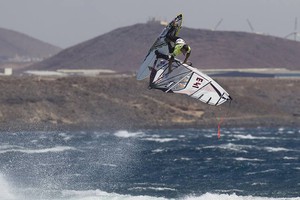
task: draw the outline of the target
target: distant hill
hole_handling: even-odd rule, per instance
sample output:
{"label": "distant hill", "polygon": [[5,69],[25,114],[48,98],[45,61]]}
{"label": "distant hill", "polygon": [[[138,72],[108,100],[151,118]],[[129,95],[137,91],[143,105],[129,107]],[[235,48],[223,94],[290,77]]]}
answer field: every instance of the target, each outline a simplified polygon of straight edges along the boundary
{"label": "distant hill", "polygon": [[0,28],[0,63],[14,61],[20,62],[25,61],[33,61],[38,60],[52,56],[62,50],[61,48],[54,46],[31,37],[22,33],[2,28]]}
{"label": "distant hill", "polygon": [[[279,68],[284,67],[290,69],[300,69],[300,42],[293,41],[281,38],[270,36],[242,32],[220,31],[214,31],[198,29],[194,29],[183,27],[180,34],[190,45],[192,49],[192,54],[190,59],[195,67],[208,69],[211,68]],[[139,67],[151,45],[164,27],[158,23],[148,23],[146,24],[137,24],[130,26],[119,28],[105,34],[89,40],[64,50],[52,57],[42,62],[32,65],[30,69],[52,70],[61,69],[110,69],[118,71],[136,71]]]}

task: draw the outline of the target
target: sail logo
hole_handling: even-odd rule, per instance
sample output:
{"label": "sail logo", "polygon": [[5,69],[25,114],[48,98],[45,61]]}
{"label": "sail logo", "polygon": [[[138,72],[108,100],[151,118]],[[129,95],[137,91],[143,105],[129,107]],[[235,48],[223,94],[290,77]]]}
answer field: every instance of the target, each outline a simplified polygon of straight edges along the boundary
{"label": "sail logo", "polygon": [[203,81],[203,79],[199,77],[198,78],[197,76],[196,81],[193,85],[192,87],[197,88],[199,88],[201,84]]}

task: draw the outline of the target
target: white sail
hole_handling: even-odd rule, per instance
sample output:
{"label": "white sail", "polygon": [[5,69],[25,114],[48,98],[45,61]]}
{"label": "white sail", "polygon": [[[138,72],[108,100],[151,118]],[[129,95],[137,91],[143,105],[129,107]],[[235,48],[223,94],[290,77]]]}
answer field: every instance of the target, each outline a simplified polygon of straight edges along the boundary
{"label": "white sail", "polygon": [[208,104],[217,106],[231,99],[230,95],[215,81],[207,75],[201,72],[197,69],[186,64],[182,64],[180,60],[176,59],[172,64],[172,71],[168,74],[168,62],[157,68],[159,68],[153,81],[152,88],[159,89],[165,92],[170,92],[188,95],[201,101]]}

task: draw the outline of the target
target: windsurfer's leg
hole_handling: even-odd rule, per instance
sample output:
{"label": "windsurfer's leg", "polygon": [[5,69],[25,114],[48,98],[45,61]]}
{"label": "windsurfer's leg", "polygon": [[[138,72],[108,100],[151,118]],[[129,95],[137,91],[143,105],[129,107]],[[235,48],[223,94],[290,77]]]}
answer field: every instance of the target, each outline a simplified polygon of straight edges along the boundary
{"label": "windsurfer's leg", "polygon": [[169,58],[169,56],[161,53],[157,50],[156,49],[155,53],[157,57],[158,58],[162,58],[166,60],[170,59]]}
{"label": "windsurfer's leg", "polygon": [[[157,72],[156,67],[157,62],[158,58],[154,61],[153,67],[152,65],[151,70],[151,72],[149,80],[149,84],[148,88],[151,89],[152,87],[152,83],[154,79]],[[150,67],[149,68],[150,70]]]}
{"label": "windsurfer's leg", "polygon": [[172,56],[170,56],[168,67],[168,74],[172,72],[172,64],[174,60],[174,57]]}
{"label": "windsurfer's leg", "polygon": [[168,73],[169,75],[172,71],[172,66],[169,66],[168,69]]}
{"label": "windsurfer's leg", "polygon": [[166,42],[168,46],[169,53],[173,52],[174,50],[175,41],[180,37],[175,36],[171,34],[169,35],[167,35],[165,39]]}
{"label": "windsurfer's leg", "polygon": [[152,89],[153,85],[153,81],[157,72],[157,70],[153,67],[151,71],[150,77],[149,80],[149,84],[148,88],[151,89]]}
{"label": "windsurfer's leg", "polygon": [[174,49],[174,48],[169,41],[168,43],[167,41],[168,49],[169,53],[172,53]]}

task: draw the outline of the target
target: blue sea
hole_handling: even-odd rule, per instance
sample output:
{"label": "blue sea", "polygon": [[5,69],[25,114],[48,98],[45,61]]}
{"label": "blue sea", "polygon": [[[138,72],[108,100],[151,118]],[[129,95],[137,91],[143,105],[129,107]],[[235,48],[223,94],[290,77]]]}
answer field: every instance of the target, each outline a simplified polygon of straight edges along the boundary
{"label": "blue sea", "polygon": [[130,131],[124,130],[105,132],[107,131],[33,132],[0,132],[0,200],[104,200],[108,199],[121,200],[163,200],[167,199],[184,200],[300,200],[300,128],[281,127],[283,128],[221,128],[221,139],[218,139],[217,129],[187,129]]}

